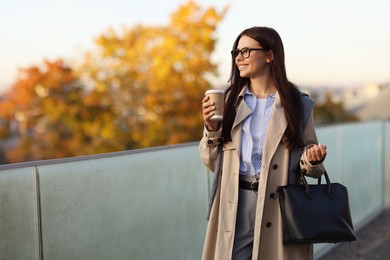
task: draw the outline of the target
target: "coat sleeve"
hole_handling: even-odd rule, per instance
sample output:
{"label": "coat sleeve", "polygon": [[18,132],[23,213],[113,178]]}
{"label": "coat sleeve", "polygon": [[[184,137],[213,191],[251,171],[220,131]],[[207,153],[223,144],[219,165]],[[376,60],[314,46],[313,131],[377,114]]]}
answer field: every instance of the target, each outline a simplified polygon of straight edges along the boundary
{"label": "coat sleeve", "polygon": [[215,172],[216,160],[217,160],[218,152],[218,145],[223,142],[222,141],[222,132],[221,128],[216,132],[209,132],[204,126],[203,135],[203,136],[199,144],[199,151],[201,159],[206,167],[210,170],[210,171]]}
{"label": "coat sleeve", "polygon": [[318,144],[318,142],[315,130],[314,125],[313,113],[311,111],[311,114],[305,127],[304,126],[303,139],[305,147],[303,151],[302,155],[300,159],[300,167],[302,172],[306,175],[311,177],[318,178],[324,173],[325,169],[322,162],[318,164],[313,164],[309,162],[306,156],[306,150],[312,146],[314,144]]}

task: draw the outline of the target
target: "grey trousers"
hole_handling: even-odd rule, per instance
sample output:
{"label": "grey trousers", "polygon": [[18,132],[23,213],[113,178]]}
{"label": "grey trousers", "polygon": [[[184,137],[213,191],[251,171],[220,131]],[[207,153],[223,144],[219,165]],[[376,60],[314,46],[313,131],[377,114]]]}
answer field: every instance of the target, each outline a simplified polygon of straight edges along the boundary
{"label": "grey trousers", "polygon": [[235,230],[235,234],[233,247],[232,260],[250,260],[252,257],[254,230],[255,219],[257,198],[257,193],[250,190],[240,188],[239,191],[237,218]]}

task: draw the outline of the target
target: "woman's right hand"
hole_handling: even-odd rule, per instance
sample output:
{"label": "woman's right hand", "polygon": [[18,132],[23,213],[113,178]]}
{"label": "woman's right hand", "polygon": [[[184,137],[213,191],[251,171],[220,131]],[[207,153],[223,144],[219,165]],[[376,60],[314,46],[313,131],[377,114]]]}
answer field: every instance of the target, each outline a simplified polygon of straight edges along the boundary
{"label": "woman's right hand", "polygon": [[211,101],[209,96],[207,96],[203,98],[202,103],[203,118],[204,118],[205,125],[208,131],[213,132],[218,131],[219,125],[219,121],[212,121],[210,120],[213,115],[214,115],[214,111],[216,110],[215,103]]}

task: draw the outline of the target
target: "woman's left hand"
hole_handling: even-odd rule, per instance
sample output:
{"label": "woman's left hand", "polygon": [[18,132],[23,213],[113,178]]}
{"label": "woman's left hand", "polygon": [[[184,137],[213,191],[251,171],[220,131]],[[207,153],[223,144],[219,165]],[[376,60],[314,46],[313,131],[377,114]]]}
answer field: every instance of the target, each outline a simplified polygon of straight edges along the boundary
{"label": "woman's left hand", "polygon": [[327,154],[326,147],[326,146],[322,144],[318,144],[318,145],[315,144],[306,150],[306,156],[309,162],[313,164],[317,164],[322,162],[325,158]]}

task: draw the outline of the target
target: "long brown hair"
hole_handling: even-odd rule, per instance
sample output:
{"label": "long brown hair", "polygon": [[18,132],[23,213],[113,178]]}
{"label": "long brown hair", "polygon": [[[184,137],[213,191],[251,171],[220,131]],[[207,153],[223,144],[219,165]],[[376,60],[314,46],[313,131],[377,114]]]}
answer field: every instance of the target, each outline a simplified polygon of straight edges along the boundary
{"label": "long brown hair", "polygon": [[[269,63],[271,76],[278,92],[284,109],[288,125],[284,135],[288,142],[288,148],[293,149],[301,147],[303,143],[302,138],[302,130],[301,126],[302,114],[302,106],[299,89],[287,79],[285,64],[284,47],[280,36],[274,29],[266,27],[253,27],[245,30],[239,34],[233,45],[233,49],[237,48],[240,38],[245,35],[257,41],[265,49],[273,52],[273,61]],[[222,124],[222,136],[225,141],[231,141],[231,130],[236,114],[236,110],[235,105],[238,100],[238,96],[244,86],[249,85],[249,78],[244,78],[240,77],[240,73],[235,63],[235,58],[232,56],[232,66],[229,80],[230,85],[227,91],[228,95],[225,107],[224,116]]]}

